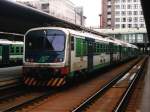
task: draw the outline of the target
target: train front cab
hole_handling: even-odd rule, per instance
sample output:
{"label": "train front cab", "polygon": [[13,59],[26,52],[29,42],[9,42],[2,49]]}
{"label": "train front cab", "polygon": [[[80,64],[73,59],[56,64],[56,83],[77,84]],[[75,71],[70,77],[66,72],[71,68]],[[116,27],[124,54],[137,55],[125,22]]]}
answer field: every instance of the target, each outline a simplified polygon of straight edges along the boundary
{"label": "train front cab", "polygon": [[24,54],[24,64],[23,68],[24,82],[26,85],[35,86],[60,86],[66,83],[65,80],[66,75],[69,73],[68,60],[69,52],[68,42],[68,38],[67,33],[66,33],[62,30],[51,29],[45,28],[47,29],[38,29],[30,30],[30,31],[26,33],[24,41],[25,41]]}

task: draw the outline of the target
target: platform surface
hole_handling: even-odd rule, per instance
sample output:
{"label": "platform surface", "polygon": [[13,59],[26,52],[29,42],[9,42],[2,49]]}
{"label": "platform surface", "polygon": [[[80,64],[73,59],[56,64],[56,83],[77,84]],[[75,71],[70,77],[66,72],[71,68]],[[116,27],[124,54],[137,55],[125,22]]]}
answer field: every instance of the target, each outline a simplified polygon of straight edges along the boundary
{"label": "platform surface", "polygon": [[144,78],[145,83],[144,88],[142,99],[140,112],[150,112],[150,58],[149,56],[148,62],[148,66],[147,73],[145,75],[145,80]]}
{"label": "platform surface", "polygon": [[17,77],[21,75],[22,73],[22,66],[17,66],[13,67],[1,68],[0,69],[0,79],[10,77],[15,77],[16,76]]}

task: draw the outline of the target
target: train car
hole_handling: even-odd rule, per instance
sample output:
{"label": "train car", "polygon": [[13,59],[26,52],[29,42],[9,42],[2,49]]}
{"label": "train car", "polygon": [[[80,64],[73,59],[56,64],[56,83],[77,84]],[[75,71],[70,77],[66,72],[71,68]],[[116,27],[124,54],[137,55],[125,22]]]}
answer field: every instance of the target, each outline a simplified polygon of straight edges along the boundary
{"label": "train car", "polygon": [[0,67],[12,66],[13,65],[18,65],[22,64],[23,52],[23,42],[17,41],[11,41],[4,39],[0,39]]}
{"label": "train car", "polygon": [[136,47],[130,44],[127,44],[124,42],[119,41],[107,38],[104,38],[101,36],[85,32],[77,31],[69,29],[56,27],[46,27],[44,28],[35,28],[28,31],[25,35],[24,42],[25,42],[24,46],[23,71],[23,79],[25,84],[31,86],[49,86],[56,87],[64,85],[67,81],[73,80],[84,73],[91,72],[97,69],[101,69],[101,68],[122,60],[122,61],[130,57],[127,48],[133,49],[137,49]]}
{"label": "train car", "polygon": [[22,62],[23,56],[23,49],[24,43],[20,41],[12,41],[12,42],[9,49],[9,60],[12,65],[22,65],[23,61]]}
{"label": "train car", "polygon": [[8,40],[4,39],[0,39],[0,64],[1,68],[3,66],[5,66],[9,64],[9,46],[10,46],[12,42]]}

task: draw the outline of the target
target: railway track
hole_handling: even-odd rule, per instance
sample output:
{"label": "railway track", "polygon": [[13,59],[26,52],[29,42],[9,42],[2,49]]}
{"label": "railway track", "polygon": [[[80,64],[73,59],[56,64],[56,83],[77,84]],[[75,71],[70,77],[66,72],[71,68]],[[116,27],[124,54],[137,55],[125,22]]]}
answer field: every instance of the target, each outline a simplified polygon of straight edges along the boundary
{"label": "railway track", "polygon": [[19,92],[16,92],[10,95],[5,95],[7,96],[0,97],[1,101],[0,99],[0,112],[13,112],[22,108],[23,106],[30,105],[34,102],[37,101],[38,103],[38,101],[43,99],[53,93],[55,92],[51,90],[52,91],[40,90],[35,90],[31,89],[33,90],[26,88],[27,89],[23,88],[25,89],[19,90]]}
{"label": "railway track", "polygon": [[0,68],[0,91],[5,90],[3,89],[8,89],[12,87],[20,86],[22,83],[21,82],[22,66],[17,66],[19,67],[12,67],[4,68]]}
{"label": "railway track", "polygon": [[0,91],[4,91],[3,90],[15,87],[22,85],[21,78],[20,77],[16,78],[17,77],[11,77],[13,78],[9,78],[2,80],[0,80]]}
{"label": "railway track", "polygon": [[[99,111],[112,112],[110,111],[119,112],[123,112],[127,106],[128,102],[133,91],[136,83],[139,78],[141,73],[143,70],[144,63],[145,61],[143,60],[139,62],[134,66],[129,69],[123,73],[122,73],[116,77],[108,83],[105,85],[98,91],[90,97],[87,99],[81,104],[72,111],[73,112],[80,112],[84,111],[88,112]],[[120,82],[122,81],[126,78],[128,77],[123,75],[129,75],[129,72],[132,74],[133,74],[130,78],[130,83],[129,81],[128,85],[122,83],[125,83],[125,80],[124,82]],[[115,100],[115,103],[113,102],[111,100]],[[113,96],[109,95],[112,94]],[[129,71],[128,74],[127,71]],[[118,94],[119,92],[119,96]]]}
{"label": "railway track", "polygon": [[114,112],[118,112],[125,111],[129,101],[134,90],[138,80],[139,80],[140,77],[142,73],[144,68],[146,58],[145,60],[141,60],[143,61],[139,64],[138,64],[136,69],[137,71],[136,70],[135,75],[132,75],[130,81],[131,79],[131,81],[128,86],[126,90],[123,94],[123,95],[120,100],[116,107],[115,106]]}
{"label": "railway track", "polygon": [[43,100],[41,100],[38,102],[35,101],[34,104],[32,101],[32,105],[27,106],[22,108],[19,110],[17,108],[17,112],[37,112],[37,111],[41,112],[45,111],[60,112],[69,112],[73,110],[75,110],[76,107],[88,98],[97,91],[97,89],[101,87],[101,88],[105,86],[102,86],[105,84],[115,77],[119,73],[120,75],[120,71],[124,71],[125,72],[128,67],[128,69],[135,64],[132,64],[138,61],[136,60],[138,59],[134,60],[133,60],[127,64],[127,63],[119,67],[114,70],[107,72],[109,73],[104,73],[100,75],[96,78],[94,80],[94,78],[89,81],[84,82],[81,84],[74,86],[70,88],[65,88],[65,89],[55,93],[47,97]]}

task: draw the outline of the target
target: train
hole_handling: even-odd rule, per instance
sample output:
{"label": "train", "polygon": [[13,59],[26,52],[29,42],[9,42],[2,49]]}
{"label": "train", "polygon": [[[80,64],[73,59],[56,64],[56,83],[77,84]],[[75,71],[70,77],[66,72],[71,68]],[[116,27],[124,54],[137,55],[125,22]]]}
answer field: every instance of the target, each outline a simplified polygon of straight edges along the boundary
{"label": "train", "polygon": [[38,86],[59,87],[64,85],[67,83],[76,79],[82,75],[97,70],[115,63],[121,62],[135,57],[138,55],[138,47],[134,45],[109,37],[109,36],[104,38],[103,35],[94,34],[89,32],[84,31],[80,31],[67,28],[55,27],[43,27],[39,28],[34,28],[27,31],[24,37],[24,43],[23,72],[23,81],[25,85],[30,86]]}
{"label": "train", "polygon": [[24,42],[20,41],[12,41],[5,39],[0,39],[0,67],[4,67],[13,66],[22,65],[23,61],[22,58],[23,60],[23,52]]}

